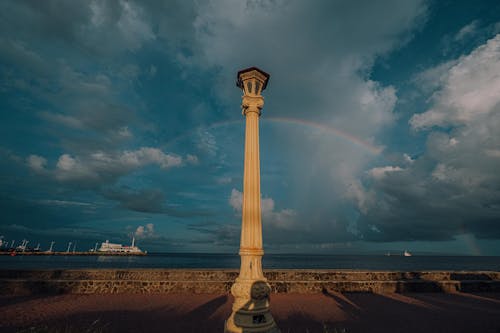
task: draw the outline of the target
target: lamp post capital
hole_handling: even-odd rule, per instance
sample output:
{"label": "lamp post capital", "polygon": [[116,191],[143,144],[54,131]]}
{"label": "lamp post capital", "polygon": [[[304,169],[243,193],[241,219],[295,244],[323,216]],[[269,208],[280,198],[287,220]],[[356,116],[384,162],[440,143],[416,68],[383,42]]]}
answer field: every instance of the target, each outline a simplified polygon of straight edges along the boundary
{"label": "lamp post capital", "polygon": [[261,115],[261,111],[264,105],[264,98],[261,96],[248,96],[244,95],[242,98],[242,114],[245,116],[251,112],[255,112],[259,116]]}
{"label": "lamp post capital", "polygon": [[238,72],[236,84],[243,91],[242,102],[242,112],[245,116],[251,112],[255,112],[260,116],[264,103],[264,99],[261,94],[262,92],[267,86],[270,76],[269,74],[256,67],[251,67]]}

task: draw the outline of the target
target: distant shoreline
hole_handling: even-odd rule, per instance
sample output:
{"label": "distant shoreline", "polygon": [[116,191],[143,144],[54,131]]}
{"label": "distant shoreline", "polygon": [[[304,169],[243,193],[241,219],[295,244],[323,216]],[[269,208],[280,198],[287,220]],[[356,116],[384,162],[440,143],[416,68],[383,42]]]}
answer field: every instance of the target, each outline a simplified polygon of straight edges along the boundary
{"label": "distant shoreline", "polygon": [[124,253],[102,252],[91,252],[87,251],[71,252],[62,252],[58,251],[50,252],[12,252],[4,251],[0,253],[0,255],[13,256],[72,256],[144,256],[148,254],[144,253]]}

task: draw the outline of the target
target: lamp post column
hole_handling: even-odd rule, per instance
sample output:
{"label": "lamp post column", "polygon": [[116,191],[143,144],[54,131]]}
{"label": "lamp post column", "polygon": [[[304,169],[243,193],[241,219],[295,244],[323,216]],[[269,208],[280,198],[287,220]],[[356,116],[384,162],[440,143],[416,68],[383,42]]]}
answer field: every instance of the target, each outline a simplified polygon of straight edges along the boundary
{"label": "lamp post column", "polygon": [[262,243],[261,204],[260,181],[259,136],[259,119],[264,100],[260,93],[265,89],[270,75],[254,67],[239,72],[237,86],[243,89],[242,112],[246,119],[243,193],[242,224],[239,256],[241,260],[240,274],[230,290],[234,298],[231,317],[226,322],[225,331],[233,333],[238,332],[279,332],[269,309],[269,297],[271,289],[263,274],[261,260],[264,253]]}
{"label": "lamp post column", "polygon": [[261,259],[263,255],[262,240],[261,207],[260,176],[259,139],[259,121],[260,111],[264,103],[262,97],[243,97],[242,109],[246,119],[245,142],[245,156],[244,173],[243,196],[242,219],[242,228],[239,254],[241,258],[240,278],[244,278],[255,279],[264,278],[261,265]]}

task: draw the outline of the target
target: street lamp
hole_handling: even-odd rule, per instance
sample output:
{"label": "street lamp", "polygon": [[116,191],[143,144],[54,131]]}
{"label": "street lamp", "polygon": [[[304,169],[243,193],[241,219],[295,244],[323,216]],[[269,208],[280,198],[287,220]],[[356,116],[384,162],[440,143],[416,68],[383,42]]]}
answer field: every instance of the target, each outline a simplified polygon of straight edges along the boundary
{"label": "street lamp", "polygon": [[255,67],[251,67],[237,72],[237,86],[243,90],[242,103],[242,112],[246,119],[244,170],[242,224],[239,254],[241,259],[240,273],[230,291],[234,297],[232,313],[225,325],[225,332],[231,333],[256,332],[280,332],[269,310],[269,297],[271,289],[263,274],[261,260],[264,253],[262,245],[261,203],[260,182],[259,137],[259,119],[264,102],[261,92],[266,88],[270,75]]}

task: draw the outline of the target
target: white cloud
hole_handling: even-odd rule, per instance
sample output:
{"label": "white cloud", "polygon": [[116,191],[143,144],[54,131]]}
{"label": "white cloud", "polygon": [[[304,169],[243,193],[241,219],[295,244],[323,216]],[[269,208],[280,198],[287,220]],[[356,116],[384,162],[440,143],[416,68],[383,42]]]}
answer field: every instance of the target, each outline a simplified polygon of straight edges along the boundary
{"label": "white cloud", "polygon": [[157,71],[157,67],[153,65],[151,65],[149,69],[149,73],[150,77],[154,77],[156,75]]}
{"label": "white cloud", "polygon": [[49,121],[52,122],[63,125],[70,128],[81,129],[85,126],[84,125],[81,120],[73,116],[68,116],[68,115],[52,113],[53,112],[51,112],[44,111],[39,113],[39,116],[44,119]]}
{"label": "white cloud", "polygon": [[[55,178],[61,181],[89,181],[88,185],[111,183],[121,176],[148,165],[157,165],[163,169],[168,169],[174,167],[179,167],[183,165],[183,159],[181,156],[165,153],[158,148],[146,147],[142,147],[136,150],[110,153],[100,151],[81,156],[73,156],[69,154],[62,154],[57,161],[55,169],[51,171]],[[28,159],[29,166],[33,169],[44,167],[46,160],[42,157],[31,155]],[[188,162],[193,163],[193,157]]]}
{"label": "white cloud", "polygon": [[491,157],[500,158],[500,149],[485,149],[484,151],[486,155],[490,156]]}
{"label": "white cloud", "polygon": [[156,234],[154,229],[154,225],[153,223],[149,223],[145,225],[146,226],[141,225],[137,227],[134,233],[135,237],[140,238],[138,239],[152,238],[156,237]]}
{"label": "white cloud", "polygon": [[[293,226],[297,221],[296,220],[297,214],[295,210],[291,209],[283,209],[279,211],[275,210],[275,204],[273,198],[261,198],[261,209],[262,219],[263,223],[274,227],[281,228],[289,228]],[[242,211],[243,197],[243,193],[233,188],[229,199],[229,203],[233,209],[239,213],[243,212]]]}
{"label": "white cloud", "polygon": [[232,177],[227,176],[225,177],[220,177],[216,179],[216,182],[219,184],[227,184],[231,183],[233,179],[232,178]]}
{"label": "white cloud", "polygon": [[27,163],[30,168],[35,171],[40,171],[45,170],[46,164],[47,164],[47,160],[43,157],[36,155],[30,155],[27,159]]}
{"label": "white cloud", "polygon": [[414,159],[409,155],[405,153],[403,154],[403,158],[405,162],[405,163],[409,163],[410,164],[414,162]]}
{"label": "white cloud", "polygon": [[199,161],[197,156],[195,155],[188,154],[186,157],[186,161],[191,164],[195,164],[193,165],[199,164]]}
{"label": "white cloud", "polygon": [[452,67],[456,65],[458,61],[457,59],[453,59],[438,65],[434,67],[429,68],[417,74],[412,80],[424,93],[429,93],[442,86],[446,81],[448,77],[449,71]]}
{"label": "white cloud", "polygon": [[455,41],[461,41],[469,37],[474,35],[477,31],[478,27],[478,21],[474,20],[460,29],[458,33],[454,36]]}
{"label": "white cloud", "polygon": [[56,206],[93,206],[93,203],[75,201],[61,200],[50,199],[46,199],[44,200],[39,200],[38,202],[45,205]]}
{"label": "white cloud", "polygon": [[262,217],[263,223],[267,224],[279,229],[289,229],[295,227],[297,222],[297,213],[294,209],[289,209],[275,210],[275,206],[273,198],[265,198],[261,200],[262,204],[261,206],[262,212]]}
{"label": "white cloud", "polygon": [[[119,158],[120,162],[122,162],[124,166],[136,167],[140,167],[144,165],[151,164],[156,164],[165,169],[172,167],[180,166],[182,163],[182,159],[180,156],[168,154],[163,153],[160,149],[147,147],[143,147],[139,149],[134,151],[127,151],[123,152]],[[109,161],[109,156],[104,155],[103,153],[98,153],[96,157]]]}
{"label": "white cloud", "polygon": [[440,90],[433,95],[433,107],[423,113],[414,115],[409,122],[413,129],[422,129],[437,126],[457,125],[469,123],[482,116],[498,111],[498,105],[500,101],[500,74],[500,34],[475,50],[470,54],[459,59],[457,63],[449,69],[443,79],[443,84]]}
{"label": "white cloud", "polygon": [[400,167],[396,166],[386,166],[384,167],[379,167],[373,168],[370,170],[368,172],[371,177],[375,179],[380,179],[382,178],[388,173],[400,171],[404,170]]}
{"label": "white cloud", "polygon": [[229,200],[229,202],[231,206],[235,211],[240,212],[241,212],[242,208],[243,198],[243,193],[235,189],[232,189],[231,194]]}
{"label": "white cloud", "polygon": [[75,169],[77,165],[76,159],[72,158],[69,154],[64,154],[62,155],[61,155],[56,165],[57,169],[64,171],[70,171]]}
{"label": "white cloud", "polygon": [[[134,51],[142,47],[144,43],[155,39],[155,35],[150,24],[147,13],[140,6],[133,2],[127,1],[119,1],[112,4],[99,1],[93,1],[89,3],[90,14],[88,18],[89,22],[80,28],[78,36],[80,42],[90,48],[97,48],[102,52],[109,52],[126,49]],[[92,45],[92,43],[101,44],[105,45]]]}
{"label": "white cloud", "polygon": [[83,163],[78,158],[74,158],[68,154],[64,154],[60,156],[56,165],[55,174],[56,179],[63,181],[72,180],[94,180],[98,178],[98,173],[93,170],[91,166]]}
{"label": "white cloud", "polygon": [[124,126],[120,128],[117,133],[118,135],[124,138],[129,138],[133,137],[133,135],[130,131],[128,127],[129,126]]}
{"label": "white cloud", "polygon": [[372,206],[375,200],[375,193],[369,190],[365,190],[365,189],[359,180],[353,180],[351,184],[347,188],[346,193],[345,191],[344,197],[355,201],[359,210],[363,213],[367,213]]}
{"label": "white cloud", "polygon": [[122,33],[122,35],[128,47],[133,50],[140,48],[144,42],[155,39],[155,36],[149,24],[149,23],[143,15],[144,14],[142,8],[131,2],[125,1],[120,1],[123,10],[120,18],[116,25]]}
{"label": "white cloud", "polygon": [[215,136],[207,130],[203,129],[199,129],[197,132],[198,140],[197,147],[202,151],[213,157],[216,156],[218,150],[217,143]]}

